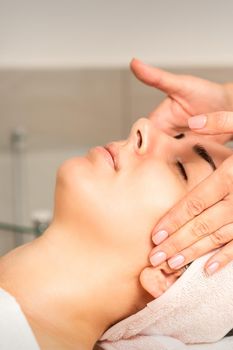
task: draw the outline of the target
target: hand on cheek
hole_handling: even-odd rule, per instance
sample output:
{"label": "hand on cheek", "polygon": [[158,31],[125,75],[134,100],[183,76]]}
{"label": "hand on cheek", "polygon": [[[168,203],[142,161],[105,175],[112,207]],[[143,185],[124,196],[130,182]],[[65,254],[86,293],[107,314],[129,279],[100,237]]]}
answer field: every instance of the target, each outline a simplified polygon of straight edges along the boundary
{"label": "hand on cheek", "polygon": [[150,294],[155,298],[157,298],[163,294],[182,274],[185,270],[184,268],[178,270],[174,270],[170,268],[166,261],[160,265],[156,267],[148,267],[143,270],[140,275],[140,282],[143,288]]}

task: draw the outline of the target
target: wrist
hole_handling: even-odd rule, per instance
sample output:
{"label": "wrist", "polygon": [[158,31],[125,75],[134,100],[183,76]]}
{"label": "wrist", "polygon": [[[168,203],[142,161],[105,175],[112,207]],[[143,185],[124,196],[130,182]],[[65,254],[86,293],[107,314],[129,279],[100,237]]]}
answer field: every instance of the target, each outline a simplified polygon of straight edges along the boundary
{"label": "wrist", "polygon": [[226,101],[226,110],[233,111],[233,83],[226,83],[224,85],[223,83],[223,87]]}

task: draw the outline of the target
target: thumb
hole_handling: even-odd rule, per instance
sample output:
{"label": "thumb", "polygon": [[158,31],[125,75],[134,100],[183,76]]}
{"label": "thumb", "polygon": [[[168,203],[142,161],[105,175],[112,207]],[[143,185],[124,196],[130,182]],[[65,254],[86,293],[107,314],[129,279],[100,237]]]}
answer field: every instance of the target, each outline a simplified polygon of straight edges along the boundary
{"label": "thumb", "polygon": [[208,113],[201,115],[190,117],[188,120],[188,124],[190,128],[191,129],[196,132],[200,134],[212,134],[233,133],[233,112],[225,111],[219,111],[221,112],[209,113]]}
{"label": "thumb", "polygon": [[154,87],[164,92],[169,95],[170,95],[184,89],[181,78],[178,76],[169,72],[153,67],[149,65],[145,64],[139,60],[134,58],[130,63],[130,67],[135,76],[141,81],[146,84]]}

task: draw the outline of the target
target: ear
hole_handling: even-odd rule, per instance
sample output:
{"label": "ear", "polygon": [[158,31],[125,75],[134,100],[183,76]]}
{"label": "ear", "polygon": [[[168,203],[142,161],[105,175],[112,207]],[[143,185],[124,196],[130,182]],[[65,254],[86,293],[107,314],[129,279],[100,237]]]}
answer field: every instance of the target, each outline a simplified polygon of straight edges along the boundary
{"label": "ear", "polygon": [[155,298],[157,298],[165,292],[177,279],[184,271],[184,269],[176,270],[172,270],[167,263],[166,261],[165,263],[164,263],[157,267],[146,267],[141,273],[139,278],[142,286],[145,290]]}

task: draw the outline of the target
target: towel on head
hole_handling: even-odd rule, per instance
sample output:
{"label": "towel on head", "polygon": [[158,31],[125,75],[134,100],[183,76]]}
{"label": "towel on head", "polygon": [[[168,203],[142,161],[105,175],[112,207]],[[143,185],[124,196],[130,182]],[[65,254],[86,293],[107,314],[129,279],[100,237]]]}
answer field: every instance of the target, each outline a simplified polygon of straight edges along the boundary
{"label": "towel on head", "polygon": [[[101,338],[98,344],[102,349],[111,350],[175,350],[190,349],[195,347],[186,344],[216,343],[225,336],[233,327],[233,262],[229,264],[222,270],[212,276],[207,277],[203,269],[205,263],[212,253],[204,256],[194,261],[181,277],[161,296],[148,304],[144,309],[118,323],[106,331]],[[225,344],[224,349],[228,349],[227,344],[233,349],[233,337]]]}

